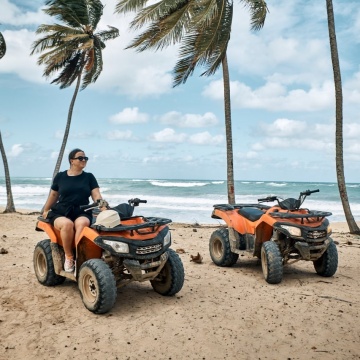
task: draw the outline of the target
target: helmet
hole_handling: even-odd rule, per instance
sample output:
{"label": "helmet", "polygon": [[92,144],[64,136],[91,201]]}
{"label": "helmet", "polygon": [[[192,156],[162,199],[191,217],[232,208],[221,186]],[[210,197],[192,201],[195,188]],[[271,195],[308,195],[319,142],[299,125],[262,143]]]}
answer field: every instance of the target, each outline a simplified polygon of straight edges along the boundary
{"label": "helmet", "polygon": [[115,227],[120,224],[120,217],[117,211],[113,210],[104,210],[97,215],[96,221],[93,225],[99,225],[110,228]]}

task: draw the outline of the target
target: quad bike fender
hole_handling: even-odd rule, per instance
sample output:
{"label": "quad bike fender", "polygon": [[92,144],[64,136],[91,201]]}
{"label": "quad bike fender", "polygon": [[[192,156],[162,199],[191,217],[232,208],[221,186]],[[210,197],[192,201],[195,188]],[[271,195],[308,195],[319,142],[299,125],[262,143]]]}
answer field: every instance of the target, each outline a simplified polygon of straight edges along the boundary
{"label": "quad bike fender", "polygon": [[254,234],[256,222],[251,222],[244,218],[239,214],[237,209],[231,210],[227,210],[227,211],[215,208],[212,214],[212,218],[224,220],[227,225],[229,229],[233,228],[238,232],[241,234],[245,234],[247,233]]}
{"label": "quad bike fender", "polygon": [[94,240],[99,236],[98,232],[90,228],[85,227],[80,234],[79,238],[76,242],[76,266],[78,270],[81,267],[82,263],[90,259],[96,258],[100,259],[102,255],[102,250],[99,246],[94,243]]}
{"label": "quad bike fender", "polygon": [[273,233],[273,227],[269,224],[265,222],[260,222],[256,228],[255,235],[255,239],[254,256],[256,256],[260,258],[262,244],[267,241],[271,240]]}
{"label": "quad bike fender", "polygon": [[58,243],[62,246],[62,242],[60,236],[60,232],[52,226],[49,222],[43,221],[42,220],[37,222],[35,230],[38,231],[44,231],[49,237],[51,242],[54,243]]}

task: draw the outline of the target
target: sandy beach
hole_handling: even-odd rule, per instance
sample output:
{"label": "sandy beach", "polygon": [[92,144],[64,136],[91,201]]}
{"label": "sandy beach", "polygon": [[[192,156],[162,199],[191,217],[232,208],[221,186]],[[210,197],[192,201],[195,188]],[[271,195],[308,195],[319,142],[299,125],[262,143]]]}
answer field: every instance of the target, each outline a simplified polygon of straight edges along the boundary
{"label": "sandy beach", "polygon": [[[349,235],[346,223],[333,223],[333,238],[337,245],[339,256],[338,272],[332,278],[323,278],[317,275],[311,263],[302,261],[285,267],[283,281],[277,285],[269,285],[264,281],[259,260],[244,253],[235,266],[228,268],[217,267],[211,261],[208,249],[209,237],[218,225],[170,224],[173,241],[172,249],[179,251],[185,270],[185,281],[183,289],[173,297],[164,297],[154,292],[149,283],[134,283],[119,289],[116,304],[110,312],[104,315],[95,315],[84,308],[76,282],[67,281],[58,287],[45,287],[38,283],[33,270],[33,251],[37,242],[48,237],[45,233],[35,231],[37,214],[22,213],[0,214],[0,359],[126,359],[130,360],[145,359],[285,359],[360,359],[360,236]],[[191,256],[199,253],[203,258],[202,264],[191,261]]]}

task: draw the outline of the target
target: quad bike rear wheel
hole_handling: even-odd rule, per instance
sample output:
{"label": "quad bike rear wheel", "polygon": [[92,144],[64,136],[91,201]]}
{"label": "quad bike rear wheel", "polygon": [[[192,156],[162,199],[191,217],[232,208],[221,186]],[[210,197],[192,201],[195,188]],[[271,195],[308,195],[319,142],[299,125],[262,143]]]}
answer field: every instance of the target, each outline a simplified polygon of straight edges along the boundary
{"label": "quad bike rear wheel", "polygon": [[313,260],[314,267],[317,273],[318,274],[324,277],[330,277],[334,275],[336,273],[338,265],[338,254],[336,246],[334,242],[331,242],[328,247],[326,251],[324,253],[318,260],[314,261]]}
{"label": "quad bike rear wheel", "polygon": [[62,284],[66,278],[62,276],[56,274],[54,269],[54,265],[50,243],[49,239],[38,242],[35,248],[33,256],[33,263],[35,274],[38,280],[42,285],[49,286],[54,286]]}
{"label": "quad bike rear wheel", "polygon": [[229,236],[229,230],[224,228],[220,228],[213,232],[210,238],[209,246],[209,250],[212,261],[218,266],[225,267],[229,267],[233,265],[237,262],[239,256],[240,255],[232,252],[231,251]]}
{"label": "quad bike rear wheel", "polygon": [[267,241],[262,244],[261,251],[261,261],[263,273],[265,280],[270,284],[276,284],[281,282],[283,277],[283,263],[281,254],[278,246],[275,242],[271,241]]}
{"label": "quad bike rear wheel", "polygon": [[108,265],[102,259],[91,259],[84,262],[80,268],[78,282],[78,286],[81,294],[82,300],[86,308],[92,312],[99,314],[108,312],[113,306],[116,300],[117,294],[117,290],[115,278]]}
{"label": "quad bike rear wheel", "polygon": [[174,250],[170,249],[168,251],[168,258],[164,266],[156,278],[150,282],[154,290],[158,293],[165,296],[170,296],[174,295],[180,291],[183,286],[184,280],[184,270],[182,262],[178,254]]}

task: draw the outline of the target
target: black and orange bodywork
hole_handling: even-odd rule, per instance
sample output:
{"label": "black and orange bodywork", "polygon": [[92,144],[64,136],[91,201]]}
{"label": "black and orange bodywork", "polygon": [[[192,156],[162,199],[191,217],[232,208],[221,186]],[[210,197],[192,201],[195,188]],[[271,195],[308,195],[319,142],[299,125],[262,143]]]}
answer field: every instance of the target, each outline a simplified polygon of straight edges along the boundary
{"label": "black and orange bodywork", "polygon": [[[166,252],[171,244],[171,238],[169,229],[167,225],[172,220],[161,218],[145,218],[142,216],[136,216],[122,220],[118,226],[112,228],[108,228],[97,225],[93,225],[84,228],[77,241],[72,244],[74,256],[76,264],[76,269],[80,269],[81,265],[86,261],[90,259],[103,259],[112,267],[119,266],[119,263],[126,264],[126,260],[132,260],[122,277],[123,279],[141,281],[150,280],[157,275],[167,260]],[[62,248],[63,244],[61,239],[60,232],[56,229],[45,219],[39,216],[36,226],[36,230],[46,232],[51,242],[52,255],[56,274],[75,280],[77,273],[68,273],[63,270],[64,254]],[[116,253],[111,246],[107,245],[105,240],[115,242],[127,243],[129,249],[129,253]],[[146,268],[153,271],[142,271]],[[133,276],[131,275],[131,271],[135,271]]]}
{"label": "black and orange bodywork", "polygon": [[[228,227],[231,248],[234,253],[240,253],[240,251],[245,250],[252,252],[254,256],[260,257],[260,253],[262,244],[267,241],[273,240],[280,243],[280,239],[292,238],[281,225],[295,227],[301,230],[301,236],[294,240],[300,244],[305,244],[305,247],[312,246],[314,247],[313,251],[304,251],[302,255],[304,260],[316,260],[326,250],[331,232],[331,228],[326,217],[332,214],[327,212],[311,211],[307,209],[298,209],[294,211],[283,209],[278,205],[272,206],[268,206],[261,204],[237,204],[233,205],[225,204],[214,205],[214,209],[212,213],[212,218],[224,220]],[[288,245],[288,253],[284,258],[286,262],[290,254],[289,244]],[[280,244],[280,248],[285,248]]]}

